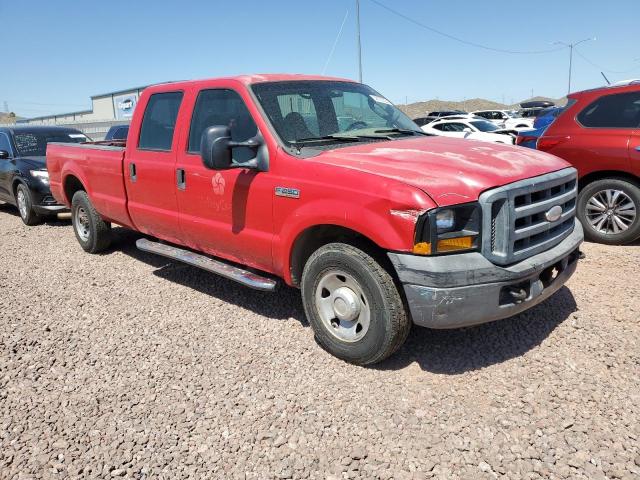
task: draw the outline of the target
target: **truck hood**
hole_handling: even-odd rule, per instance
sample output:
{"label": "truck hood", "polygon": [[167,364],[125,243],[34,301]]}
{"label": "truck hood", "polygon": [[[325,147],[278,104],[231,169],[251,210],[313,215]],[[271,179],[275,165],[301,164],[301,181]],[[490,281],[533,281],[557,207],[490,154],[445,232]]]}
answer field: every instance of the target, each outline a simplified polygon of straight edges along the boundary
{"label": "truck hood", "polygon": [[411,137],[407,139],[361,144],[326,151],[314,158],[318,161],[392,179],[417,187],[426,193],[440,206],[476,201],[483,191],[527,178],[537,176],[568,167],[568,163],[558,157],[531,149],[470,140],[441,137]]}

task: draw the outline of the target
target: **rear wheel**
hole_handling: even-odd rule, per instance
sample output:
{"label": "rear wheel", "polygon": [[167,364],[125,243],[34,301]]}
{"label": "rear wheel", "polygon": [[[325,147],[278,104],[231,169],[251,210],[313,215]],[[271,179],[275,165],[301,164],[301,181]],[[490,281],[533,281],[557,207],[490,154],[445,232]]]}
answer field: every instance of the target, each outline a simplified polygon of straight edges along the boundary
{"label": "rear wheel", "polygon": [[73,195],[72,202],[72,223],[76,237],[82,248],[89,253],[98,253],[108,248],[111,242],[111,227],[110,223],[104,221],[91,203],[88,196],[85,191],[78,191]]}
{"label": "rear wheel", "polygon": [[584,188],[579,194],[577,215],[583,224],[586,238],[592,241],[607,244],[627,244],[640,237],[640,187],[626,180],[612,178],[595,181]]}
{"label": "rear wheel", "polygon": [[16,190],[16,204],[18,208],[20,216],[24,224],[31,226],[41,223],[42,219],[33,209],[32,197],[28,187],[23,184],[19,184]]}
{"label": "rear wheel", "polygon": [[317,340],[327,351],[337,357],[354,364],[367,365],[382,361],[396,351],[404,342],[412,325],[406,314],[400,294],[390,274],[369,254],[353,246],[340,243],[332,243],[322,247],[312,254],[304,268],[301,285],[304,308]]}

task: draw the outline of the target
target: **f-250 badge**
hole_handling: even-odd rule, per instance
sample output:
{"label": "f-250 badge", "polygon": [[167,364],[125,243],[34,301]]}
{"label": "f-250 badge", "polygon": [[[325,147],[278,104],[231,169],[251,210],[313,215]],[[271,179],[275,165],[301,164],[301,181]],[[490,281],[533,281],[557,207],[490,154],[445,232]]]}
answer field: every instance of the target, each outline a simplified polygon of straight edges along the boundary
{"label": "f-250 badge", "polygon": [[284,187],[275,187],[275,195],[278,196],[298,199],[300,196],[300,191],[299,189]]}

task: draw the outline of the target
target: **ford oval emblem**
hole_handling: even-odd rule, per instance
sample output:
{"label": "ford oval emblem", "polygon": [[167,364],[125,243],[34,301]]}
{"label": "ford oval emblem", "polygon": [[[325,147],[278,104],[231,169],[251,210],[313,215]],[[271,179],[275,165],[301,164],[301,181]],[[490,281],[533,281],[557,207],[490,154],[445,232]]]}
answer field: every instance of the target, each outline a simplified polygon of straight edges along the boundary
{"label": "ford oval emblem", "polygon": [[554,222],[560,219],[560,218],[562,214],[562,207],[558,205],[557,205],[549,209],[545,214],[545,218],[550,222]]}

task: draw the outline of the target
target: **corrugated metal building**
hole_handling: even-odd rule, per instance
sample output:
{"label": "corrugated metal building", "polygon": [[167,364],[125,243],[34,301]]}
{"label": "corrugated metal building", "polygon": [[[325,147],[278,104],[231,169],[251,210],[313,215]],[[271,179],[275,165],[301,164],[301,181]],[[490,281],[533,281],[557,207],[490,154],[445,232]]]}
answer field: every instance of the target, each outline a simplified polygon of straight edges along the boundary
{"label": "corrugated metal building", "polygon": [[140,95],[146,86],[133,88],[91,96],[92,108],[88,110],[52,115],[43,116],[19,120],[18,123],[24,124],[69,126],[80,130],[95,140],[101,140],[112,125],[127,124],[130,120]]}

